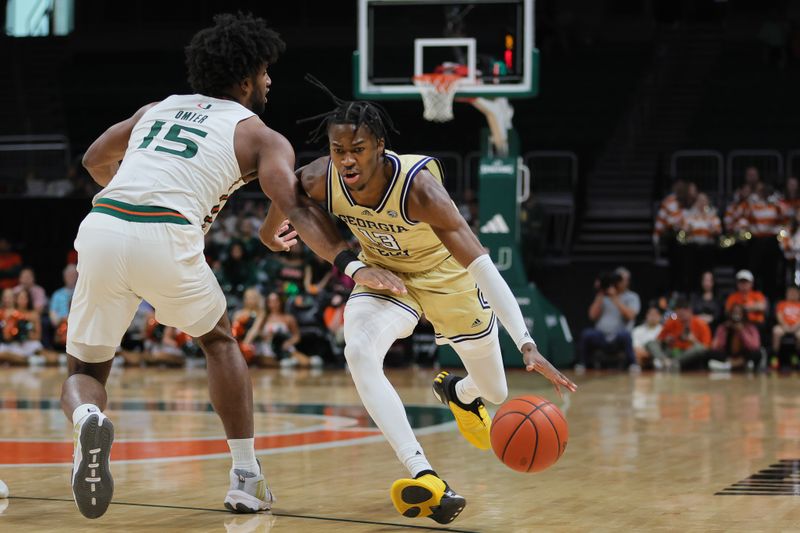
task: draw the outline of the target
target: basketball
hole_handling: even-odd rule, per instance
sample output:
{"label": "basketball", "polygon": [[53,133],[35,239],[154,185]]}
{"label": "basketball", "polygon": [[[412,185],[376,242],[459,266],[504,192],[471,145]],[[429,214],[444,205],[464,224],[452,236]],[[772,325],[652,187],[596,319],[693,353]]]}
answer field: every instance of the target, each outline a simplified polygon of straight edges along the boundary
{"label": "basketball", "polygon": [[490,435],[492,448],[499,459],[507,466],[515,471],[529,473],[544,470],[556,462],[564,452],[567,444],[569,432],[567,422],[561,411],[550,401],[540,397],[530,395],[515,398],[502,405],[493,418]]}

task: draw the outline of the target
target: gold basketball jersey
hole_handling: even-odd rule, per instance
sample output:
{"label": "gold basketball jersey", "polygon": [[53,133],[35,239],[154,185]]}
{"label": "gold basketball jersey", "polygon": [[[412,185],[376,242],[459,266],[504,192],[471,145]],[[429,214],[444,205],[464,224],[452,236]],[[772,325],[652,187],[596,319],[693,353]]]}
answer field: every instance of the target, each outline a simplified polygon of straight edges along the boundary
{"label": "gold basketball jersey", "polygon": [[385,156],[392,166],[393,174],[383,198],[375,208],[360,205],[355,202],[336,168],[329,162],[327,177],[327,209],[348,226],[359,241],[362,247],[361,260],[368,264],[382,267],[395,272],[407,273],[428,271],[442,263],[450,254],[428,224],[411,220],[407,212],[408,195],[415,176],[425,167],[441,182],[444,178],[440,162],[432,157],[421,155],[400,155],[387,150]]}

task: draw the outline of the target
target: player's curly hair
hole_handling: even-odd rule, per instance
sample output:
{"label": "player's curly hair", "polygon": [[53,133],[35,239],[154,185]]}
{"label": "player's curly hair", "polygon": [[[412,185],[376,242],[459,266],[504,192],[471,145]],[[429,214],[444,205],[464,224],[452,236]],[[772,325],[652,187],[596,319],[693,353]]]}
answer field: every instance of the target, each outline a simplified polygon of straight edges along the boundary
{"label": "player's curly hair", "polygon": [[329,127],[334,124],[351,124],[358,128],[363,125],[372,132],[377,139],[384,139],[385,145],[389,145],[388,132],[398,133],[391,118],[386,110],[377,103],[366,101],[346,101],[336,96],[320,81],[310,74],[306,74],[304,79],[320,89],[331,98],[336,107],[330,111],[296,121],[300,123],[319,121],[317,126],[309,133],[309,142],[314,143],[319,142],[326,138]]}
{"label": "player's curly hair", "polygon": [[273,64],[285,49],[285,44],[277,32],[269,28],[265,20],[242,12],[235,14],[220,14],[213,17],[214,25],[196,33],[185,50],[188,73],[188,81],[193,91],[212,97],[221,96],[233,85],[254,74],[264,63]]}

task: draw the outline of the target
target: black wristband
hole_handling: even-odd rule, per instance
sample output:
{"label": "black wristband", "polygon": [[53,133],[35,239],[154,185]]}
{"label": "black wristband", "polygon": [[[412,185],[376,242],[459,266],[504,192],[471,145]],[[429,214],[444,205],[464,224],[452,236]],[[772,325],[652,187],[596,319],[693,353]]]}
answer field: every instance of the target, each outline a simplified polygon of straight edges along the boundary
{"label": "black wristband", "polygon": [[357,255],[350,249],[345,249],[338,254],[335,258],[333,263],[343,274],[348,264],[354,261],[358,261]]}

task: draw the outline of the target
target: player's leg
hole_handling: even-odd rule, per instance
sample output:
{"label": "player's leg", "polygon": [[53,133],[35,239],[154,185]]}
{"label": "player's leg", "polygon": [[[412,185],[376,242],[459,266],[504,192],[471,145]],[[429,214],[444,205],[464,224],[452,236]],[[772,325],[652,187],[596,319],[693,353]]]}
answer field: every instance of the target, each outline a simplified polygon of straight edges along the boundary
{"label": "player's leg", "polygon": [[227,314],[225,297],[203,255],[203,234],[198,228],[192,226],[164,224],[140,224],[142,232],[152,234],[149,239],[142,238],[143,245],[131,259],[132,287],[154,306],[157,322],[176,328],[197,339],[206,357],[210,399],[224,427],[233,462],[229,475],[230,485],[224,501],[225,507],[237,512],[255,512],[269,509],[274,499],[268,488],[255,454],[254,443],[253,404],[252,386],[247,364],[233,335]]}
{"label": "player's leg", "polygon": [[113,425],[103,412],[107,404],[106,383],[116,348],[132,319],[140,300],[126,285],[125,231],[119,225],[128,223],[99,214],[90,214],[81,225],[75,245],[79,253],[79,277],[72,300],[67,334],[68,376],[62,387],[61,405],[65,414],[73,423],[74,448],[72,480],[72,490],[76,504],[83,515],[89,518],[96,518],[104,514],[113,496],[114,484],[110,469],[109,457],[114,435]]}
{"label": "player's leg", "polygon": [[434,393],[453,413],[462,434],[470,443],[480,449],[489,449],[491,445],[489,436],[491,420],[482,400],[497,404],[504,402],[508,392],[497,329],[493,326],[489,333],[481,338],[452,343],[467,371],[467,375],[463,378],[442,371],[434,381]]}
{"label": "player's leg", "polygon": [[349,300],[345,308],[345,356],[350,373],[363,404],[378,427],[384,434],[400,460],[414,477],[419,471],[431,469],[408,422],[402,401],[383,372],[383,361],[388,350],[397,339],[406,337],[412,333],[418,319],[412,312],[386,300],[360,293]]}
{"label": "player's leg", "polygon": [[398,512],[408,517],[429,517],[440,523],[449,523],[460,513],[466,501],[454,492],[433,470],[415,436],[407,418],[401,399],[383,372],[383,361],[386,353],[396,339],[405,337],[411,334],[419,318],[418,313],[398,300],[365,293],[359,293],[352,296],[344,310],[345,359],[362,402],[376,424],[386,437],[399,459],[408,470],[412,477],[398,480],[392,485],[391,494],[392,500]]}

